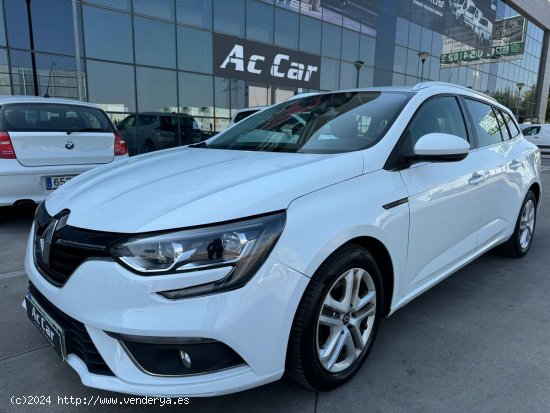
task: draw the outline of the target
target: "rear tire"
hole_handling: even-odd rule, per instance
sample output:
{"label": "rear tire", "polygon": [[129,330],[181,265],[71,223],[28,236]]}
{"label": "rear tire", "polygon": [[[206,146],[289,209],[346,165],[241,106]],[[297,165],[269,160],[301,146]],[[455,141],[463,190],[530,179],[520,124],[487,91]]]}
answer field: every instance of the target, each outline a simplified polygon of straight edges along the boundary
{"label": "rear tire", "polygon": [[522,204],[518,218],[515,227],[514,232],[509,240],[497,247],[497,252],[501,255],[513,258],[519,258],[524,256],[528,251],[532,243],[534,233],[536,224],[537,202],[536,197],[532,191],[529,191],[526,196]]}
{"label": "rear tire", "polygon": [[152,152],[156,149],[154,144],[152,141],[148,140],[144,142],[144,153]]}
{"label": "rear tire", "polygon": [[366,359],[373,345],[376,336],[384,305],[382,278],[378,265],[372,255],[366,250],[356,245],[349,244],[336,251],[321,265],[312,278],[303,296],[294,319],[289,340],[286,363],[287,374],[291,379],[308,388],[324,391],[332,389],[345,383],[355,375]]}

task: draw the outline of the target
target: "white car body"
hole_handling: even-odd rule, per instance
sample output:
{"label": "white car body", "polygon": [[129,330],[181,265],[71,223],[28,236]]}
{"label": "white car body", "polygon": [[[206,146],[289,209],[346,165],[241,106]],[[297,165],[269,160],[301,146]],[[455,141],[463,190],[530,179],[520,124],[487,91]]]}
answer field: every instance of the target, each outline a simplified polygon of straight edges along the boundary
{"label": "white car body", "polygon": [[255,106],[257,107],[252,107],[240,109],[236,111],[231,119],[231,120],[228,127],[230,127],[234,125],[244,119],[266,108],[266,106]]}
{"label": "white car body", "polygon": [[[9,135],[9,140],[15,152],[16,158],[5,159],[0,156],[0,206],[7,206],[19,203],[27,203],[40,202],[53,191],[46,188],[46,177],[74,177],[97,166],[116,162],[129,156],[126,154],[115,157],[115,130],[105,114],[101,111],[111,126],[112,131],[104,132],[75,132],[69,135],[64,130],[2,131]],[[0,98],[0,107],[4,110],[11,107],[42,104],[47,105],[59,105],[72,108],[92,108],[99,111],[98,107],[92,104],[70,100],[47,98],[4,96]]]}
{"label": "white car body", "polygon": [[[280,153],[192,148],[178,148],[132,158],[91,171],[64,185],[47,199],[44,207],[51,217],[69,208],[67,226],[88,230],[130,234],[202,226],[286,210],[286,223],[281,236],[262,266],[244,286],[222,293],[172,301],[157,293],[222,280],[231,269],[227,267],[149,277],[138,275],[113,260],[87,259],[75,270],[61,288],[51,283],[39,272],[34,256],[34,225],[29,238],[25,267],[36,292],[62,312],[82,323],[102,358],[114,375],[93,374],[80,357],[70,353],[66,361],[76,370],[85,385],[125,393],[156,396],[210,396],[240,391],[282,378],[290,331],[297,307],[316,270],[336,249],[353,240],[374,244],[388,253],[387,270],[393,275],[385,315],[389,315],[437,283],[512,235],[522,202],[529,189],[541,192],[539,150],[520,136],[483,148],[472,148],[464,160],[450,163],[422,162],[401,170],[385,170],[386,162],[415,112],[427,99],[444,93],[477,99],[509,112],[496,102],[469,89],[437,82],[420,84],[413,88],[371,88],[367,91],[404,90],[412,96],[380,141],[368,149],[335,154]],[[246,362],[240,366],[200,375],[165,377],[147,373],[111,333],[152,337],[199,337],[217,340],[229,346]]]}
{"label": "white car body", "polygon": [[534,144],[538,146],[541,152],[545,153],[550,152],[550,124],[526,124],[524,125],[520,125],[525,139]]}

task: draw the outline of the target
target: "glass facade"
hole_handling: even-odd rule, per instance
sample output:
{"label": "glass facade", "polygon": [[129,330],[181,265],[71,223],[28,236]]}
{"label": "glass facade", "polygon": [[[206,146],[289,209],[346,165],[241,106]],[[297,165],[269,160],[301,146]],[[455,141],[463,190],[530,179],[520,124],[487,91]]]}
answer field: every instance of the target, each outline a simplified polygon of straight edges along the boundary
{"label": "glass facade", "polygon": [[[534,117],[543,43],[544,31],[501,0],[122,0],[78,0],[75,33],[71,0],[31,1],[35,70],[33,64],[26,0],[0,0],[0,93],[33,95],[37,81],[39,95],[78,98],[78,79],[75,54],[75,38],[79,41],[81,60],[81,97],[103,107],[119,127],[123,120],[133,154],[149,150],[147,133],[161,133],[148,124],[140,126],[140,122],[156,113],[174,114],[172,122],[180,133],[171,132],[174,144],[184,144],[197,134],[183,131],[193,127],[203,139],[226,127],[235,111],[244,107],[275,104],[299,92],[388,85],[412,85],[422,80],[438,80],[459,84],[492,95],[522,117]],[[229,64],[242,69],[243,75],[220,75],[216,62],[216,39],[221,35],[237,44],[248,41],[263,44],[266,54],[236,54]],[[250,74],[258,72],[268,56],[290,56],[289,66],[279,72],[271,66],[271,79],[261,76],[252,81]],[[319,78],[311,88],[287,79],[306,80],[311,55],[320,63],[310,74]]]}

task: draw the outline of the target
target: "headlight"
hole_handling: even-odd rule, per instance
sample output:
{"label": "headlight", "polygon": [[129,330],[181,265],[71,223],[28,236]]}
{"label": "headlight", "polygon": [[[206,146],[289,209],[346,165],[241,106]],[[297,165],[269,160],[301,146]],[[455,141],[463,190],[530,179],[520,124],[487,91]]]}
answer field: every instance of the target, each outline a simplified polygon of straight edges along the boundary
{"label": "headlight", "polygon": [[191,271],[230,265],[234,267],[230,274],[222,280],[214,283],[200,285],[182,290],[169,291],[161,293],[168,298],[177,298],[223,290],[239,288],[249,280],[265,260],[281,234],[285,221],[285,213],[281,212],[226,224],[144,236],[133,236],[125,239],[111,249],[111,255],[120,262],[134,271],[144,275],[153,275]]}

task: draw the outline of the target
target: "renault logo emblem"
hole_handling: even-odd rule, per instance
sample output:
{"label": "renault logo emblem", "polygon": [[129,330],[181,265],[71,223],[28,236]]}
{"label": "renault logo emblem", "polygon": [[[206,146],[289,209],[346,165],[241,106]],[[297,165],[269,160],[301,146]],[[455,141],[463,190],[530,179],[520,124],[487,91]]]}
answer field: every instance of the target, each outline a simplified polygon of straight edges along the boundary
{"label": "renault logo emblem", "polygon": [[74,143],[70,140],[68,140],[65,144],[65,148],[69,150],[72,150],[74,147]]}
{"label": "renault logo emblem", "polygon": [[41,258],[44,265],[49,266],[50,253],[52,242],[53,237],[55,232],[60,229],[67,225],[69,215],[68,213],[58,218],[53,218],[49,223],[44,231],[38,240]]}
{"label": "renault logo emblem", "polygon": [[49,265],[50,250],[51,246],[52,239],[58,223],[58,219],[52,219],[42,235],[39,240],[39,244],[42,261],[45,265]]}

